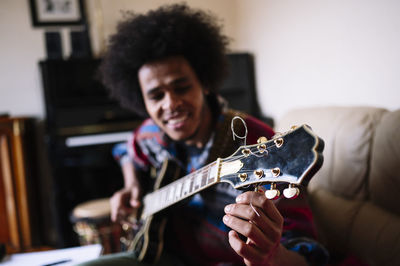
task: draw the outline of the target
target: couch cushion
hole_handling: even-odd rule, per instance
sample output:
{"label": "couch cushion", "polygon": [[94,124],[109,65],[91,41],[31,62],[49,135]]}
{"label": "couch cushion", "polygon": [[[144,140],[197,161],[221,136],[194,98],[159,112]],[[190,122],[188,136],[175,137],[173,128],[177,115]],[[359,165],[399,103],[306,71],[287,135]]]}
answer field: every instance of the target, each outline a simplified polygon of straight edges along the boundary
{"label": "couch cushion", "polygon": [[370,265],[400,265],[400,217],[395,214],[388,212],[381,208],[370,202],[366,202],[360,209],[352,225],[348,249]]}
{"label": "couch cushion", "polygon": [[360,210],[363,205],[363,201],[358,201],[348,200],[333,194],[327,190],[323,189],[318,189],[310,193],[308,197],[313,214],[318,236],[318,240],[327,248],[328,248],[331,255],[335,257],[347,254],[349,245],[352,226],[355,219]]}
{"label": "couch cushion", "polygon": [[382,118],[381,121],[376,129],[372,148],[371,165],[369,189],[370,190],[371,200],[375,203],[388,210],[396,213],[400,216],[400,205],[397,198],[400,191],[400,110],[386,113]]}
{"label": "couch cushion", "polygon": [[293,110],[282,117],[277,123],[276,130],[282,132],[290,128],[291,125],[307,124],[312,127],[313,131],[325,141],[324,158],[324,163],[320,170],[311,181],[309,185],[309,190],[312,191],[319,187],[331,191],[336,194],[349,198],[357,198],[359,199],[367,197],[367,173],[369,169],[369,161],[373,135],[375,128],[383,114],[388,111],[384,109],[369,107],[316,107]]}

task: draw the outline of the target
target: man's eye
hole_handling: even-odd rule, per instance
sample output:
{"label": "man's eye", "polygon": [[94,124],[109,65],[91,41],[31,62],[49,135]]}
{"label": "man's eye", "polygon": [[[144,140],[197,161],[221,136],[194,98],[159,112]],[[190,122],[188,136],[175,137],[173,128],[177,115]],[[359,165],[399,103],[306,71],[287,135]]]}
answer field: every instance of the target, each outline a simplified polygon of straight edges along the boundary
{"label": "man's eye", "polygon": [[149,95],[149,99],[151,100],[158,101],[156,100],[161,100],[163,98],[164,94],[162,93],[155,93],[157,94],[153,94]]}
{"label": "man's eye", "polygon": [[176,93],[184,93],[188,91],[189,89],[190,91],[191,86],[189,85],[185,86],[182,86],[175,88]]}

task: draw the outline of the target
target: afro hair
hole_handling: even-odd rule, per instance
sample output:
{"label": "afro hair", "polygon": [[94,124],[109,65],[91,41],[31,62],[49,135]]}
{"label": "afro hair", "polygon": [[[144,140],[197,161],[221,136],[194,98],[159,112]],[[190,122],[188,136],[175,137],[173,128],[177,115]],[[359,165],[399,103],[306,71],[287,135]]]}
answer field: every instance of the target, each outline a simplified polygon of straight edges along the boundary
{"label": "afro hair", "polygon": [[109,46],[100,66],[100,73],[102,82],[110,91],[111,96],[119,101],[122,106],[143,117],[148,117],[143,100],[138,78],[138,71],[145,63],[171,56],[183,56],[190,64],[203,87],[208,89],[213,97],[217,96],[217,91],[227,73],[227,62],[226,56],[229,39],[222,34],[221,27],[216,18],[211,13],[190,8],[184,4],[175,4],[162,6],[145,14],[136,14],[128,11],[124,20],[118,24],[117,33],[110,37]]}

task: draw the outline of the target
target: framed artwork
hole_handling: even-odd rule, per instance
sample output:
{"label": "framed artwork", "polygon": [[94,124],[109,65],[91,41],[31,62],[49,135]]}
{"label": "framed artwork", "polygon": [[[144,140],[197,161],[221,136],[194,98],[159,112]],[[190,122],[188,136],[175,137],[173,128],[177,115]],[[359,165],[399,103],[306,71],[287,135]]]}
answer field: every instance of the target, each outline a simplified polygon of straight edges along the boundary
{"label": "framed artwork", "polygon": [[85,20],[83,0],[29,0],[31,13],[32,23],[34,27],[51,26],[65,26],[82,25]]}

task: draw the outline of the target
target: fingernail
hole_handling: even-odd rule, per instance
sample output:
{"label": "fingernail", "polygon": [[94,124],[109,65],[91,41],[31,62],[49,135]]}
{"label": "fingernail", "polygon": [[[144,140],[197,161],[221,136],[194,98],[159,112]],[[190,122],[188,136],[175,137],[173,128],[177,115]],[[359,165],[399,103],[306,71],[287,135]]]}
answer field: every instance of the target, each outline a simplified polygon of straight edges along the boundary
{"label": "fingernail", "polygon": [[236,197],[236,202],[239,203],[243,201],[243,196],[242,195],[238,195],[240,196]]}
{"label": "fingernail", "polygon": [[226,207],[225,205],[225,212],[230,212],[231,208],[231,205],[227,205]]}
{"label": "fingernail", "polygon": [[224,223],[227,223],[229,220],[229,218],[226,214],[223,218]]}

